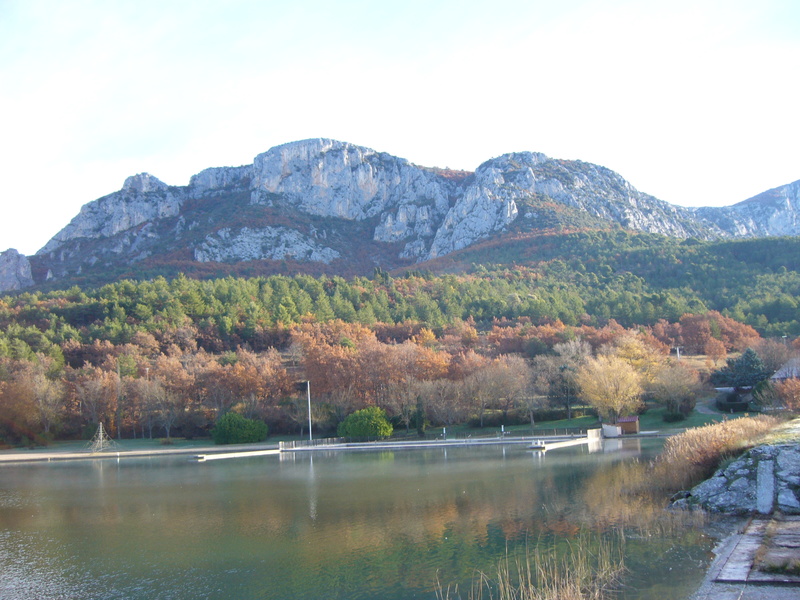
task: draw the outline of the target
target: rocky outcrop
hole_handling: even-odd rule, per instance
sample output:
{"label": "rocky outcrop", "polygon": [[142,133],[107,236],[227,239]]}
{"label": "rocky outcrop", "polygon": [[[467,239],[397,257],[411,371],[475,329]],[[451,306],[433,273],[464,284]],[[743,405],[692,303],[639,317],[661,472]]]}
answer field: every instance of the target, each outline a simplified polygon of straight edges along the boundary
{"label": "rocky outcrop", "polygon": [[321,262],[327,264],[341,256],[336,250],[322,246],[295,230],[281,227],[267,227],[255,229],[245,227],[235,233],[227,228],[221,229],[206,238],[202,244],[194,250],[194,259],[201,262],[225,262],[268,259],[273,260],[293,259],[302,262]]}
{"label": "rocky outcrop", "polygon": [[20,290],[32,286],[34,283],[31,273],[31,266],[27,257],[21,254],[15,249],[8,249],[0,254],[0,292],[13,291]]}
{"label": "rocky outcrop", "polygon": [[72,240],[84,238],[94,239],[104,237],[109,237],[149,221],[177,215],[187,196],[184,188],[172,188],[146,172],[126,178],[121,190],[84,205],[78,215],[63,229],[59,232],[36,254],[40,255],[55,252],[65,243]]}
{"label": "rocky outcrop", "polygon": [[[378,243],[376,265],[397,266],[443,256],[503,231],[553,227],[555,210],[540,211],[541,206],[566,206],[572,215],[583,213],[591,217],[587,222],[606,222],[641,231],[679,237],[702,238],[800,234],[798,215],[800,182],[771,191],[728,208],[688,209],[668,204],[633,188],[623,177],[607,168],[579,161],[558,160],[533,152],[510,153],[485,162],[473,173],[424,168],[385,153],[331,139],[311,139],[277,146],[255,157],[251,166],[208,168],[193,176],[187,186],[172,187],[145,173],[127,178],[121,190],[84,205],[77,216],[37,253],[36,273],[49,271],[57,279],[95,265],[126,266],[145,258],[168,254],[184,261],[191,253],[195,260],[230,262],[288,256],[315,262],[331,262],[335,255],[358,254],[365,241]],[[312,227],[328,231],[336,239],[323,246],[306,234]]]}
{"label": "rocky outcrop", "polygon": [[257,156],[253,164],[252,202],[257,204],[288,205],[309,214],[353,220],[363,220],[376,217],[381,219],[374,231],[373,240],[389,242],[408,240],[403,256],[421,256],[427,245],[417,243],[422,238],[432,238],[449,207],[449,199],[458,192],[458,186],[433,172],[418,167],[403,159],[362,147],[329,139],[315,139],[281,145]]}
{"label": "rocky outcrop", "polygon": [[189,196],[195,198],[210,195],[219,195],[227,192],[248,190],[253,176],[253,165],[247,165],[239,167],[231,167],[209,168],[204,170],[190,178],[189,189]]}
{"label": "rocky outcrop", "polygon": [[719,231],[722,236],[739,237],[794,236],[800,235],[800,180],[790,184],[775,188],[732,206],[716,208],[710,207],[693,209],[696,217]]}
{"label": "rocky outcrop", "polygon": [[800,514],[800,445],[795,444],[756,447],[717,472],[714,476],[696,486],[689,492],[683,494],[672,503],[673,508],[700,508],[713,512],[732,514],[769,514],[776,510],[789,514]]}

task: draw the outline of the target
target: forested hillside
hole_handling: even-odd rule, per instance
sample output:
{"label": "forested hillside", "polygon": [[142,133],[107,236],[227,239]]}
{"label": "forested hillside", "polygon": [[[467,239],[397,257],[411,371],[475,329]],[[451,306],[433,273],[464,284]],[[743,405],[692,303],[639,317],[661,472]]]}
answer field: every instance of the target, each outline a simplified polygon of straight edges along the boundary
{"label": "forested hillside", "polygon": [[[203,435],[228,409],[267,421],[273,431],[298,431],[306,417],[294,384],[299,379],[310,379],[316,396],[316,425],[330,431],[353,410],[373,404],[386,409],[397,425],[448,424],[472,419],[482,425],[487,409],[523,420],[552,404],[568,410],[577,397],[572,373],[593,356],[617,354],[637,369],[644,388],[653,389],[673,347],[682,347],[685,353],[705,354],[714,366],[730,352],[757,345],[775,365],[800,331],[800,241],[792,237],[707,244],[614,230],[541,234],[495,245],[493,240],[425,265],[423,270],[392,274],[376,269],[372,278],[302,275],[196,280],[181,276],[173,280],[123,281],[95,289],[31,292],[0,298],[0,435],[8,442],[52,436],[75,437],[102,420],[111,432],[127,437],[159,434]],[[778,339],[766,347],[765,336]]]}

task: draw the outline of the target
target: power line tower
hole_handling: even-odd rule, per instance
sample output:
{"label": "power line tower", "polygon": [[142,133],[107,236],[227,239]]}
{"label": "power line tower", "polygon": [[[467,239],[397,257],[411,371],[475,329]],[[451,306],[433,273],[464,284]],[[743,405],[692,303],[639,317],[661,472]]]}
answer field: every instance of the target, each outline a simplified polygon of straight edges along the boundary
{"label": "power line tower", "polygon": [[93,453],[101,452],[118,448],[116,443],[109,437],[104,428],[102,422],[100,422],[97,432],[87,444],[86,449]]}

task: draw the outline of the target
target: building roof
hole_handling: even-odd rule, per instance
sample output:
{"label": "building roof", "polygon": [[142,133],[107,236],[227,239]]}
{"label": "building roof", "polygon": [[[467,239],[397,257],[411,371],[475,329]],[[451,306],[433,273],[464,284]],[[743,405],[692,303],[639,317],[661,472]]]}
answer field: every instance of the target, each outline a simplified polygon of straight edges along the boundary
{"label": "building roof", "polygon": [[619,417],[617,420],[618,423],[627,423],[636,422],[640,419],[639,418],[638,416],[627,416],[623,417]]}
{"label": "building roof", "polygon": [[800,357],[795,357],[786,362],[771,378],[774,380],[780,380],[796,378],[800,378]]}

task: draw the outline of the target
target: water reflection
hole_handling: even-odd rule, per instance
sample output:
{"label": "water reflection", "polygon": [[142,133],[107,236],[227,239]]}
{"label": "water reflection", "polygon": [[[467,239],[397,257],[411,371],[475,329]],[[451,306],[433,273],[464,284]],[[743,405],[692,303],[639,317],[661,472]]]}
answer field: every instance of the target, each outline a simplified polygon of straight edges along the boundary
{"label": "water reflection", "polygon": [[[477,569],[490,570],[501,555],[532,543],[554,543],[575,538],[586,526],[600,532],[615,525],[625,513],[614,487],[626,484],[628,456],[640,452],[645,457],[656,448],[623,445],[619,451],[596,453],[586,446],[536,454],[520,447],[463,448],[371,453],[322,453],[289,455],[197,464],[182,460],[93,461],[4,468],[0,474],[0,597],[9,589],[30,591],[29,597],[153,598],[434,598],[434,580],[467,583]],[[647,540],[628,544],[634,563],[643,554],[640,570],[656,580],[664,567],[647,562],[646,555],[679,545],[687,556],[703,558],[708,544],[702,540],[684,540],[661,530]],[[57,582],[53,594],[41,596],[35,583],[45,577]],[[655,597],[628,591],[628,598]],[[69,592],[58,597],[58,588]]]}
{"label": "water reflection", "polygon": [[313,522],[317,517],[317,497],[318,491],[316,483],[316,479],[314,469],[314,465],[313,454],[309,458],[308,498],[309,496],[309,515]]}

